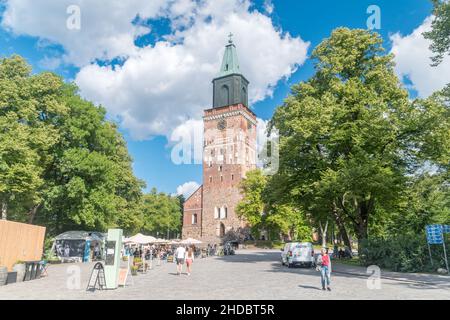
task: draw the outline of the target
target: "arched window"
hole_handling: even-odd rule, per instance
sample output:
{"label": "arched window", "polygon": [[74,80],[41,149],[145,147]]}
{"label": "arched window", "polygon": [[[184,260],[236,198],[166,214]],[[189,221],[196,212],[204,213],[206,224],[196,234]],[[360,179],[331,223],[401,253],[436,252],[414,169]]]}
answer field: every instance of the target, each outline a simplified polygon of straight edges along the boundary
{"label": "arched window", "polygon": [[220,232],[219,236],[222,237],[226,236],[225,235],[225,226],[222,222],[220,225]]}
{"label": "arched window", "polygon": [[221,97],[224,104],[225,105],[229,105],[230,103],[230,91],[228,86],[227,85],[223,85],[221,88]]}

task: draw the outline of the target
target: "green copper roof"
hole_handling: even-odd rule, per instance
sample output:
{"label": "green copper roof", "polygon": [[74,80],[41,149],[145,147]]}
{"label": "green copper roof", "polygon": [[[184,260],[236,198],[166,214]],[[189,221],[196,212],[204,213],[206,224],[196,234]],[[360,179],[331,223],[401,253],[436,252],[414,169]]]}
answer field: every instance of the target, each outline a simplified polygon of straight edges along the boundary
{"label": "green copper roof", "polygon": [[239,62],[238,60],[237,51],[235,46],[231,38],[233,34],[230,34],[229,44],[226,47],[223,59],[221,68],[218,77],[221,77],[232,74],[240,74]]}

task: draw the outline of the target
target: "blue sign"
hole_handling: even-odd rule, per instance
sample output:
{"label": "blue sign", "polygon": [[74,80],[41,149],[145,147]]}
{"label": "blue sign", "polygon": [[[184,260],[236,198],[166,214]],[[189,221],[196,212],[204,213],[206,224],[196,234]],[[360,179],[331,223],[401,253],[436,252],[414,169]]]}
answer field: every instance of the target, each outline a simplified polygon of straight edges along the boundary
{"label": "blue sign", "polygon": [[443,225],[443,233],[450,233],[450,225]]}
{"label": "blue sign", "polygon": [[427,240],[429,244],[442,244],[444,240],[443,237],[443,229],[444,229],[442,225],[427,225],[426,228],[426,232]]}

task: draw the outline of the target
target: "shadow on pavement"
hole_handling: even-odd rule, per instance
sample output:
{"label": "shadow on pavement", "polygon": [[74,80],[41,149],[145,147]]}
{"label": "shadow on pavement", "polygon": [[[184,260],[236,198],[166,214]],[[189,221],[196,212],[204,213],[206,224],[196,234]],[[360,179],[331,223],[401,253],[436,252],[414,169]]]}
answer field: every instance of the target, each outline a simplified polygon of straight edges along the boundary
{"label": "shadow on pavement", "polygon": [[320,287],[309,286],[305,285],[299,285],[298,287],[306,289],[313,289],[317,290],[322,291]]}
{"label": "shadow on pavement", "polygon": [[[381,275],[382,283],[389,285],[401,286],[413,289],[424,289],[428,290],[439,289],[450,289],[450,277],[446,276],[418,274],[393,272],[382,270]],[[308,268],[300,267],[290,268],[281,265],[281,257],[279,252],[275,251],[262,251],[244,252],[238,250],[237,255],[217,257],[220,261],[228,262],[253,263],[263,262],[272,262],[271,268],[265,272],[276,272],[291,273],[300,275],[313,275],[320,277],[319,273],[313,268]],[[366,267],[350,266],[336,263],[333,267],[333,271],[332,276],[335,277],[367,280],[372,275],[366,273]],[[314,286],[309,289],[317,289]]]}

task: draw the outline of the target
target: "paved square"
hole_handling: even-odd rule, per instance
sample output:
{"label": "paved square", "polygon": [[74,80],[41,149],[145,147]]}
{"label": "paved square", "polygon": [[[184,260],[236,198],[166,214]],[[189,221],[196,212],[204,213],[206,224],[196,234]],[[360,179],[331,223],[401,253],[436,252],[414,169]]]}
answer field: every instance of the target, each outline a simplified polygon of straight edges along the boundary
{"label": "paved square", "polygon": [[[250,299],[399,299],[450,299],[450,277],[446,276],[417,274],[406,274],[387,272],[382,272],[381,290],[368,290],[365,268],[353,267],[334,264],[332,279],[332,292],[320,291],[320,275],[315,270],[298,268],[292,269],[280,266],[280,251],[270,250],[240,250],[233,256],[198,259],[194,262],[192,275],[176,275],[176,265],[171,263],[155,266],[146,274],[133,277],[134,285],[115,290],[86,292],[86,288],[93,264],[55,265],[49,267],[47,278],[0,287],[0,299],[129,299],[133,300],[148,299],[152,300],[161,299],[192,299],[196,300],[229,299],[245,300]],[[80,289],[68,289],[68,267],[79,266],[81,271]]]}

